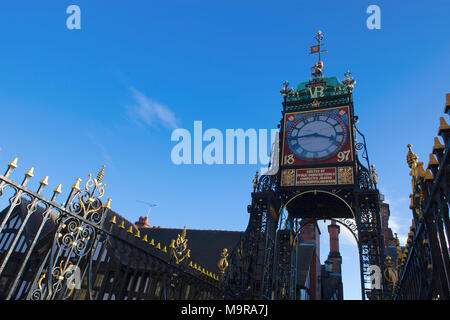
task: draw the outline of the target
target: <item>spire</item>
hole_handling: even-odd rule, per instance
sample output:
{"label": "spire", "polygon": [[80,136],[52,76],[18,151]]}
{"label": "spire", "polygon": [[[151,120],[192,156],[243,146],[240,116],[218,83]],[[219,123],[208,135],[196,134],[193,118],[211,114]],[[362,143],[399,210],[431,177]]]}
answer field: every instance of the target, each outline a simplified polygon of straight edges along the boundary
{"label": "spire", "polygon": [[326,53],[329,51],[325,50],[321,50],[322,43],[324,36],[324,34],[319,30],[315,36],[314,35],[314,39],[317,41],[317,45],[311,46],[310,49],[310,54],[318,54],[318,60],[315,64],[311,69],[311,75],[315,78],[322,78],[323,76],[322,72],[323,66],[324,66],[320,56],[321,53]]}

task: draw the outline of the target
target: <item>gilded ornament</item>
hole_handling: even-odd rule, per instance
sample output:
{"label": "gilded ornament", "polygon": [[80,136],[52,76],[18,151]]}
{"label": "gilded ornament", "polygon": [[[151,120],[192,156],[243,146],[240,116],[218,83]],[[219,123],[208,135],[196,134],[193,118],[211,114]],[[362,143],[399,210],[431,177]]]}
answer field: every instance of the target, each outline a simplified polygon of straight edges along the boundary
{"label": "gilded ornament", "polygon": [[227,250],[228,249],[224,248],[221,254],[221,258],[218,263],[218,267],[220,271],[221,274],[224,274],[226,269],[228,268],[229,264],[227,260],[228,255],[229,255]]}
{"label": "gilded ornament", "polygon": [[188,240],[186,237],[186,227],[185,225],[181,235],[179,233],[176,240],[172,240],[170,245],[169,247],[171,250],[171,255],[175,260],[176,264],[180,263],[186,259],[190,258],[190,249],[187,248]]}

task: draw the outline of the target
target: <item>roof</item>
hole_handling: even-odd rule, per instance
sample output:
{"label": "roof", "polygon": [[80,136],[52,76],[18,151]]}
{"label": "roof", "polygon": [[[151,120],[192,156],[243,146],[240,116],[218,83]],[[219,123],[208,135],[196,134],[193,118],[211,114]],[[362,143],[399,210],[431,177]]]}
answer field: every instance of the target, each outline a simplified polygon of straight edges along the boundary
{"label": "roof", "polygon": [[[190,249],[191,261],[211,272],[218,274],[219,270],[217,264],[221,256],[223,249],[227,248],[229,252],[237,246],[243,232],[237,231],[204,230],[186,229],[187,248]],[[183,229],[169,228],[140,228],[112,210],[108,210],[104,222],[104,229],[110,231],[115,237],[126,241],[144,249],[146,251],[151,250],[151,253],[161,257],[164,260],[168,260],[169,255],[151,247],[147,244],[153,239],[156,246],[159,242],[162,250],[166,245],[166,250],[169,251],[169,246],[172,240],[177,240],[178,234],[182,235]],[[44,207],[38,205],[35,211],[31,214],[25,227],[25,231],[29,237],[33,237],[36,233],[42,222],[45,211]],[[43,240],[46,236],[51,237],[43,241],[39,241],[40,245],[49,246],[51,242],[56,225],[55,221],[59,215],[55,208],[50,214],[50,218],[45,223],[39,236],[39,240]],[[15,222],[12,219],[18,215],[23,220],[27,214],[30,201],[22,197],[19,204],[15,207],[9,220]],[[121,242],[114,241],[117,239],[112,239],[108,242],[113,246],[118,247],[122,247]],[[0,216],[4,216],[10,206],[2,210]],[[142,241],[147,234],[148,242]],[[14,224],[17,229],[21,224]],[[138,239],[137,230],[139,230],[140,236]],[[112,223],[114,217],[115,223]]]}
{"label": "roof", "polygon": [[[244,232],[238,231],[206,230],[186,229],[187,249],[190,249],[190,260],[202,268],[216,274],[220,273],[217,265],[224,247],[230,252],[237,246]],[[182,235],[184,229],[172,228],[139,228],[134,224],[124,218],[110,209],[105,220],[105,227],[111,226],[111,232],[117,237],[128,242],[131,241],[136,245],[147,250],[152,239],[155,245],[160,244],[161,249],[166,247],[167,252],[172,241],[177,239],[178,235]],[[170,257],[166,254],[162,254],[160,250],[153,250],[151,254],[155,254],[166,260]],[[111,241],[111,245],[118,246],[121,244]],[[114,223],[110,222],[114,219]]]}
{"label": "roof", "polygon": [[[327,85],[327,87],[338,87],[342,86],[342,83],[339,81],[337,77],[328,77],[330,78],[326,78],[320,79],[325,81]],[[296,91],[298,91],[305,90],[307,86],[305,85],[310,84],[310,81],[305,81],[307,82],[300,82],[297,86],[295,90]]]}
{"label": "roof", "polygon": [[[207,230],[186,229],[186,238],[188,242],[187,246],[190,250],[190,254],[192,262],[200,265],[210,271],[217,274],[219,273],[219,269],[217,265],[224,247],[230,252],[237,246],[243,232],[235,231]],[[141,234],[142,235],[146,234],[149,239],[152,238],[164,245],[169,246],[172,240],[177,240],[178,234],[182,235],[183,229],[155,228],[145,228],[140,230]]]}

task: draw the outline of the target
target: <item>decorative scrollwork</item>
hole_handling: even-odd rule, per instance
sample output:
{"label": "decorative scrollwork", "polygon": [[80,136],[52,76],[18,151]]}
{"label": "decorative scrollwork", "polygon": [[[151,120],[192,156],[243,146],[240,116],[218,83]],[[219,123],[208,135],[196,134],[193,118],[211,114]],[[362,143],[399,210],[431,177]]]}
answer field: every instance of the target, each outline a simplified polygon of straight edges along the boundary
{"label": "decorative scrollwork", "polygon": [[359,142],[355,144],[355,149],[358,150],[363,150],[364,148],[364,144],[360,142]]}
{"label": "decorative scrollwork", "polygon": [[395,267],[394,263],[392,262],[392,258],[389,256],[387,256],[384,263],[386,267],[384,271],[384,277],[387,282],[390,285],[388,286],[394,287],[396,284],[398,280],[398,272]]}
{"label": "decorative scrollwork", "polygon": [[277,193],[278,181],[278,175],[263,175],[259,180],[257,187],[255,190],[257,192],[261,192],[272,191],[276,193]]}
{"label": "decorative scrollwork", "polygon": [[[110,198],[104,206],[100,198],[104,195],[104,189],[105,185],[101,181],[104,176],[104,165],[95,179],[89,173],[89,178],[85,184],[83,190],[80,189],[80,183],[81,179],[77,179],[67,200],[65,207],[60,209],[60,214],[56,220],[57,227],[55,233],[53,245],[49,253],[49,259],[43,262],[42,270],[46,270],[41,276],[37,282],[37,288],[34,289],[29,296],[30,299],[66,299],[72,295],[74,284],[71,280],[74,276],[79,277],[80,268],[77,266],[86,265],[90,272],[91,264],[79,263],[84,259],[92,259],[94,248],[105,239],[101,235],[101,229],[102,223],[108,209],[110,209]],[[45,285],[41,282],[46,278]],[[88,280],[88,286],[92,285]]]}
{"label": "decorative scrollwork", "polygon": [[89,173],[89,178],[84,185],[85,189],[83,190],[77,189],[79,181],[79,179],[73,189],[77,190],[76,194],[72,197],[73,201],[71,202],[69,207],[72,212],[79,215],[95,224],[99,224],[102,218],[101,211],[103,206],[101,198],[104,194],[104,190],[105,184],[100,182],[104,176],[104,165],[97,176],[97,179],[93,179],[91,174]]}
{"label": "decorative scrollwork", "polygon": [[185,225],[183,231],[181,235],[179,234],[177,235],[177,239],[172,241],[169,247],[171,250],[171,255],[174,259],[176,264],[178,264],[190,258],[190,249],[187,248],[188,239],[186,239],[186,227]]}

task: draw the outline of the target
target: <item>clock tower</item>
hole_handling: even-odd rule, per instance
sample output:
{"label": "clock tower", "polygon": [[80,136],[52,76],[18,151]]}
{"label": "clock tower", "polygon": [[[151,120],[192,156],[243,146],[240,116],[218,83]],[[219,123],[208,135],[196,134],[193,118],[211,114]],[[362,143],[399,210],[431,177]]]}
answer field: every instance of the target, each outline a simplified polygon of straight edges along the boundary
{"label": "clock tower", "polygon": [[327,50],[322,50],[324,34],[320,30],[314,37],[318,44],[310,47],[310,54],[317,54],[318,58],[311,70],[310,80],[298,84],[293,90],[286,80],[280,93],[283,97],[278,148],[278,170],[254,179],[254,189],[252,193],[252,204],[248,206],[250,218],[247,230],[233,254],[227,282],[238,297],[244,299],[298,299],[297,276],[299,236],[302,227],[320,220],[331,220],[349,229],[358,243],[362,299],[383,299],[390,296],[388,286],[378,280],[385,270],[385,249],[381,226],[379,192],[376,185],[377,177],[374,167],[370,164],[364,135],[357,128],[358,117],[354,115],[353,90],[356,82],[349,71],[345,72],[343,82],[336,77],[324,77],[323,72],[324,64],[319,55]]}

